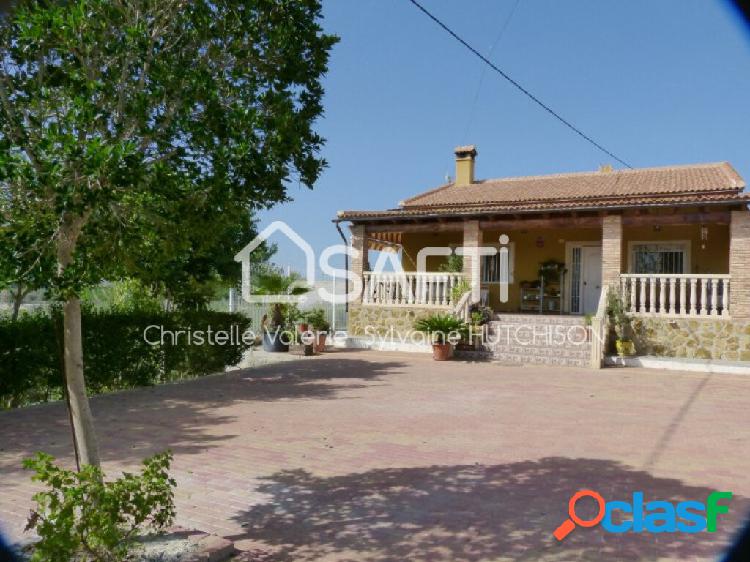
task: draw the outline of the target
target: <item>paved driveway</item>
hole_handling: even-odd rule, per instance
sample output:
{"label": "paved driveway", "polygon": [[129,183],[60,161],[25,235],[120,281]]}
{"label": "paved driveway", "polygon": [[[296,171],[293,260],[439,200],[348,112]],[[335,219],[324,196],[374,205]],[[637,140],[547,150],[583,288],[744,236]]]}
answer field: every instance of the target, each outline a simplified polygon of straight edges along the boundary
{"label": "paved driveway", "polygon": [[[107,472],[134,467],[142,457],[169,447],[174,452],[179,523],[273,548],[280,560],[432,561],[527,560],[711,560],[750,508],[750,378],[638,370],[518,368],[460,362],[435,363],[427,356],[362,351],[333,353],[189,382],[100,397],[93,400]],[[607,499],[628,499],[634,491],[644,491],[646,499],[703,500],[713,489],[734,491],[730,514],[721,516],[718,533],[609,535],[600,529],[577,529],[560,545],[550,536],[553,529],[565,519],[568,497],[582,487],[597,490]],[[13,537],[19,538],[33,488],[19,466],[22,459],[41,449],[69,461],[71,448],[66,412],[61,403],[0,413],[0,519]]]}

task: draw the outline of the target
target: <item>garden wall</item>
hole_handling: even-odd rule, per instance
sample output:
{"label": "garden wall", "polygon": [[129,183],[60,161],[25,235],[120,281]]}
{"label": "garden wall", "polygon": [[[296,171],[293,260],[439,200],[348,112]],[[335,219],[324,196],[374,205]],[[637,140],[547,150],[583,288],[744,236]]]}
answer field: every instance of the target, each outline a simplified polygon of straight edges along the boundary
{"label": "garden wall", "polygon": [[734,322],[730,320],[712,319],[682,319],[648,318],[635,317],[632,323],[636,348],[638,355],[738,361],[750,361],[750,321]]}
{"label": "garden wall", "polygon": [[[389,336],[391,331],[404,336],[413,331],[413,327],[416,320],[438,312],[448,312],[448,308],[442,309],[431,307],[399,306],[373,306],[354,304],[349,304],[348,335],[353,336],[363,336],[370,335]],[[372,327],[369,333],[365,331],[368,326]]]}

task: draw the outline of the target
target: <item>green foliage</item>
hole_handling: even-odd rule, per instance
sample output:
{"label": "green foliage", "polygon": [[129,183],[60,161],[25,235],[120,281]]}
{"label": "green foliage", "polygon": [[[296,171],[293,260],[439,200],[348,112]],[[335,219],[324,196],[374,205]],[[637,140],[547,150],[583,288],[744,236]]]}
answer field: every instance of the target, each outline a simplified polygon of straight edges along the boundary
{"label": "green foliage", "polygon": [[[155,384],[219,372],[238,363],[249,346],[242,342],[232,345],[190,344],[185,334],[174,341],[166,336],[163,345],[150,345],[144,339],[144,330],[150,326],[163,326],[166,331],[208,330],[229,332],[235,326],[235,334],[241,334],[250,328],[250,321],[243,315],[209,311],[181,311],[170,313],[159,311],[122,311],[84,310],[82,326],[86,365],[85,378],[89,391],[94,394]],[[24,315],[14,322],[6,318],[0,318],[0,408],[16,407],[32,403],[60,399],[63,395],[62,354],[62,324],[59,310],[49,315],[39,313]],[[147,334],[150,341],[159,341],[161,329],[153,328]]]}
{"label": "green foliage", "polygon": [[274,301],[273,296],[291,297],[303,295],[312,289],[306,284],[300,274],[293,272],[286,274],[278,267],[270,266],[259,267],[252,277],[252,294],[267,297],[271,300],[269,312],[269,317],[265,327],[272,331],[281,326],[288,326],[302,317],[300,311],[294,304]]}
{"label": "green foliage", "polygon": [[450,272],[459,273],[463,271],[463,256],[453,253],[446,257],[445,263],[440,264],[438,269],[442,272]]}
{"label": "green foliage", "polygon": [[461,278],[451,289],[451,299],[454,304],[458,302],[464,294],[472,290],[470,282],[464,278]]}
{"label": "green foliage", "polygon": [[625,340],[629,339],[630,330],[632,321],[630,315],[626,312],[622,296],[617,290],[610,289],[607,295],[607,313],[616,333],[618,340]]}
{"label": "green foliage", "polygon": [[433,343],[443,343],[454,336],[466,337],[468,332],[468,328],[464,322],[450,314],[444,313],[437,313],[415,321],[414,327],[417,331],[429,334]]}
{"label": "green foliage", "polygon": [[566,271],[565,264],[554,259],[550,259],[540,263],[538,273],[539,279],[542,279],[546,282],[555,282],[559,281],[561,274]]}
{"label": "green foliage", "polygon": [[155,295],[153,290],[147,287],[140,281],[136,279],[125,279],[111,283],[103,284],[87,288],[82,293],[82,304],[89,309],[95,309],[122,312],[148,311],[157,313],[162,310],[162,299]]}
{"label": "green foliage", "polygon": [[309,311],[304,315],[313,330],[317,332],[328,332],[330,329],[330,324],[325,316],[325,311],[321,308],[316,308]]}
{"label": "green foliage", "polygon": [[470,313],[472,320],[475,324],[482,325],[486,324],[491,321],[494,311],[489,307],[476,303],[471,305],[470,309]]}
{"label": "green foliage", "polygon": [[20,275],[6,271],[11,263],[37,264],[45,287],[64,300],[105,279],[140,278],[147,286],[158,285],[185,307],[198,307],[206,298],[206,283],[237,269],[231,257],[253,234],[252,213],[289,199],[288,186],[297,183],[311,188],[326,164],[320,154],[324,141],[312,128],[322,113],[322,79],[335,38],[322,32],[320,0],[163,0],[42,2],[21,0],[0,24],[0,273],[1,278],[12,281]]}
{"label": "green foliage", "polygon": [[30,516],[29,527],[41,537],[35,546],[31,562],[116,562],[123,561],[132,552],[137,536],[146,532],[161,531],[172,524],[175,514],[173,490],[177,483],[169,476],[172,453],[166,452],[146,459],[140,474],[125,473],[115,481],[105,481],[100,468],[89,465],[83,466],[79,473],[56,466],[53,457],[39,452],[36,457],[24,461],[24,467],[35,472],[32,479],[45,485],[47,489],[34,495],[37,506]]}

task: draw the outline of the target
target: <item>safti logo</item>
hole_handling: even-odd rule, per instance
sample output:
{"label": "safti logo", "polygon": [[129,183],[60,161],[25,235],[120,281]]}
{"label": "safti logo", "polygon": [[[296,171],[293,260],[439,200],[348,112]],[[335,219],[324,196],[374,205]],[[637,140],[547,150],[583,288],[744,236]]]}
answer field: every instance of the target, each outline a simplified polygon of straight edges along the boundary
{"label": "safti logo", "polygon": [[[601,495],[591,490],[581,490],[570,498],[568,506],[569,519],[565,520],[552,534],[560,542],[577,527],[593,527],[599,524],[607,531],[613,533],[640,532],[661,533],[669,532],[694,533],[705,531],[716,532],[718,515],[729,511],[728,505],[719,504],[721,500],[730,500],[733,493],[716,491],[708,495],[705,502],[693,501],[684,501],[677,503],[658,500],[644,503],[644,492],[633,492],[632,501],[605,501]],[[598,514],[593,519],[582,519],[576,513],[576,503],[584,497],[593,498],[598,505]],[[617,512],[625,516],[618,522],[613,521],[613,515]]]}

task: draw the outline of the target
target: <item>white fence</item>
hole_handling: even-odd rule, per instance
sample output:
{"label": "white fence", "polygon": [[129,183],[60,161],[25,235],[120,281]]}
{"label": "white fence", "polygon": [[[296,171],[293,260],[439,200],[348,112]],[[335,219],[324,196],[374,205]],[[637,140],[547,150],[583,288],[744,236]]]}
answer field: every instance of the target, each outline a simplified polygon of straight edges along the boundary
{"label": "white fence", "polygon": [[452,288],[457,285],[462,277],[460,273],[415,272],[405,273],[384,273],[364,272],[364,281],[363,304],[396,305],[410,305],[444,307],[453,306]]}
{"label": "white fence", "polygon": [[[242,313],[251,319],[251,329],[257,332],[261,329],[262,321],[263,316],[268,313],[269,309],[268,305],[257,303],[248,303],[240,298],[235,298],[233,304],[234,311]],[[319,308],[323,309],[326,319],[331,325],[331,330],[347,330],[347,317],[346,304],[339,304],[333,305],[329,303],[321,303],[313,308]],[[229,298],[210,302],[210,307],[212,310],[223,311],[230,311]],[[307,311],[303,306],[302,311]]]}
{"label": "white fence", "polygon": [[712,274],[621,274],[621,289],[625,306],[630,313],[663,316],[690,317],[713,316],[730,317],[729,305],[730,275]]}

